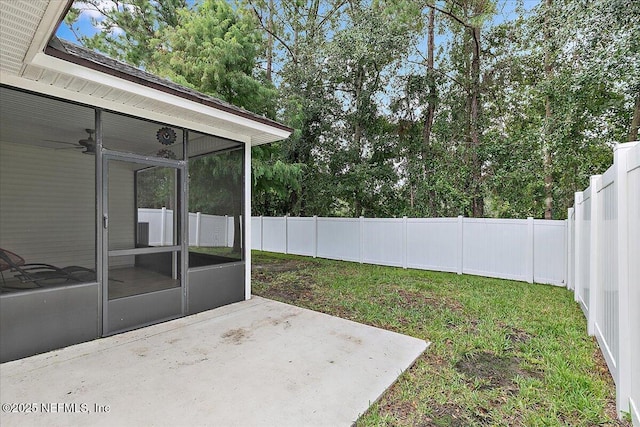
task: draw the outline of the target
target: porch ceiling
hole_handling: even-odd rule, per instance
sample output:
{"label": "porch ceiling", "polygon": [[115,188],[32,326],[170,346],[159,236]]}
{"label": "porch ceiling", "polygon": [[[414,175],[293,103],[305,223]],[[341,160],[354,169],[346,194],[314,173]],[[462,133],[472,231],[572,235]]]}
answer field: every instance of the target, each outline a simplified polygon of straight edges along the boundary
{"label": "porch ceiling", "polygon": [[[0,142],[32,145],[55,150],[70,150],[80,155],[78,140],[88,137],[85,129],[94,127],[94,113],[85,107],[31,95],[22,92],[0,87],[0,115],[2,122],[0,129]],[[108,121],[108,141],[104,141],[108,149],[127,152],[131,149],[131,144],[135,144],[135,152],[150,154],[157,152],[160,146],[155,136],[160,125],[152,122],[138,121],[134,127],[130,118],[114,114],[108,114],[103,120],[103,124]],[[213,151],[223,150],[237,146],[237,143],[226,139],[208,136],[190,132],[189,157]],[[172,146],[178,154],[182,152],[180,133],[177,142]]]}
{"label": "porch ceiling", "polygon": [[197,97],[195,92],[170,90],[172,83],[166,82],[154,85],[144,84],[145,80],[132,75],[124,64],[117,64],[124,72],[114,73],[105,72],[106,66],[99,70],[45,54],[44,50],[72,0],[67,1],[45,0],[18,0],[14,1],[0,1],[0,83],[93,106],[173,125],[256,145],[277,141],[287,138],[291,130],[279,124],[205,96]]}

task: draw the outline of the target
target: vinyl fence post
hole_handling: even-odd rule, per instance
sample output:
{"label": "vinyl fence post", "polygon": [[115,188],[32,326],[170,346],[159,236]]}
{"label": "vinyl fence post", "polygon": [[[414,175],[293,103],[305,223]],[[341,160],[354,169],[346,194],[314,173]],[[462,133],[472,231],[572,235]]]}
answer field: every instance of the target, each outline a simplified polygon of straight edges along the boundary
{"label": "vinyl fence post", "polygon": [[408,256],[407,237],[408,237],[407,230],[407,216],[403,216],[403,255],[402,259],[404,269],[407,269],[408,265],[408,259],[407,261]]}
{"label": "vinyl fence post", "polygon": [[464,221],[464,217],[460,215],[457,218],[458,222],[457,223],[457,241],[458,245],[457,260],[457,274],[463,274],[464,270],[464,261],[463,257],[464,249],[464,240],[463,236],[464,228],[463,229]]}
{"label": "vinyl fence post", "polygon": [[167,212],[166,207],[162,207],[161,212],[161,227],[160,240],[160,244],[162,247],[165,243],[166,235],[166,218]]}
{"label": "vinyl fence post", "polygon": [[318,240],[318,217],[314,214],[313,221],[313,230],[314,228],[313,237],[313,258],[317,258]]}
{"label": "vinyl fence post", "polygon": [[573,231],[575,228],[575,219],[573,218],[574,212],[574,208],[568,208],[566,226],[566,286],[569,290],[573,289],[573,283],[574,281],[572,268],[573,264],[574,250],[575,246],[573,245],[574,239]]}
{"label": "vinyl fence post", "polygon": [[526,278],[528,283],[534,283],[534,270],[535,262],[534,239],[535,241],[534,235],[535,231],[534,226],[534,219],[531,217],[527,217],[527,232],[526,265]]}
{"label": "vinyl fence post", "polygon": [[584,219],[583,192],[576,192],[574,197],[575,197],[574,207],[575,211],[575,232],[574,271],[575,280],[574,281],[574,300],[579,303],[580,299],[581,287],[584,286],[581,280],[582,278],[582,269],[585,268],[585,260],[583,260],[582,251],[584,237],[582,231],[582,227]]}
{"label": "vinyl fence post", "polygon": [[595,329],[597,309],[599,303],[598,298],[600,285],[599,276],[599,230],[601,226],[600,210],[599,205],[601,195],[598,194],[598,186],[601,181],[601,175],[595,175],[590,177],[591,196],[591,201],[590,206],[591,210],[590,221],[590,245],[589,264],[590,272],[589,288],[588,335],[595,335]]}
{"label": "vinyl fence post", "polygon": [[265,218],[261,215],[259,218],[260,222],[260,243],[259,245],[260,251],[263,251],[263,218]]}
{"label": "vinyl fence post", "polygon": [[200,233],[201,235],[201,212],[197,212],[196,214],[195,233],[195,245],[199,247],[200,246],[201,238]]}
{"label": "vinyl fence post", "polygon": [[[229,229],[229,219],[228,215],[225,215],[224,220],[224,245],[225,247],[229,247],[229,234],[230,236]],[[232,242],[231,247],[233,247],[233,243]]]}
{"label": "vinyl fence post", "polygon": [[359,263],[363,264],[364,254],[364,217],[360,215],[359,220],[359,240],[360,244],[359,253]]}
{"label": "vinyl fence post", "polygon": [[629,224],[630,219],[629,214],[628,187],[628,173],[627,160],[629,156],[629,149],[633,147],[638,143],[617,144],[614,150],[614,166],[616,170],[615,180],[616,184],[617,200],[618,237],[617,241],[618,311],[617,325],[619,329],[618,352],[619,356],[616,383],[616,405],[618,416],[622,415],[622,411],[629,412],[630,400],[632,389],[631,378],[639,373],[632,374],[633,368],[631,342],[638,325],[634,325],[634,329],[631,328],[630,305],[631,293],[630,289],[629,268],[630,259],[629,254],[630,235],[631,231]]}
{"label": "vinyl fence post", "polygon": [[288,215],[286,215],[284,216],[285,234],[285,249],[284,253],[287,254],[288,254]]}

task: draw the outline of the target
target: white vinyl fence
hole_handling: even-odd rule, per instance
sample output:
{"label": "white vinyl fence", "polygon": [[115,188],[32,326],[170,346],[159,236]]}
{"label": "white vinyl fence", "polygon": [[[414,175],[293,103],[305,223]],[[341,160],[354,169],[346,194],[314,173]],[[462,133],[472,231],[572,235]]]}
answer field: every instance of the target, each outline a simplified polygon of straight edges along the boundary
{"label": "white vinyl fence", "polygon": [[[233,247],[234,237],[234,217],[228,216],[217,216],[198,213],[189,213],[189,244],[193,246],[220,247]],[[165,208],[158,209],[138,208],[138,223],[149,223],[149,245],[164,245],[173,243],[173,211]]]}
{"label": "white vinyl fence", "polygon": [[618,145],[614,152],[614,163],[604,174],[591,177],[590,185],[586,190],[575,194],[575,206],[568,211],[568,233],[570,240],[568,247],[568,288],[574,290],[576,300],[587,317],[589,334],[595,335],[616,384],[617,410],[631,413],[635,427],[640,425],[640,141]]}
{"label": "white vinyl fence", "polygon": [[566,280],[566,221],[498,219],[448,218],[419,219],[415,218],[395,218],[373,219],[366,218],[276,217],[252,217],[252,249],[382,265],[469,274],[565,286]]}

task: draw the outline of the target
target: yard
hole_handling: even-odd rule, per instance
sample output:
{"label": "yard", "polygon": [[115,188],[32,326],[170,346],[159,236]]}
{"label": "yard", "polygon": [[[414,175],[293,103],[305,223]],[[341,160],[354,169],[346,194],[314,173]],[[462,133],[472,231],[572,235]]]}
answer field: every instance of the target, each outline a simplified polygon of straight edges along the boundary
{"label": "yard", "polygon": [[586,322],[571,293],[564,288],[480,277],[376,266],[254,251],[252,279],[254,294],[431,341],[431,347],[357,422],[356,426],[465,426],[469,425],[544,426],[566,425],[575,426],[630,426],[630,422],[617,420],[615,413],[615,388],[595,340],[586,334]]}

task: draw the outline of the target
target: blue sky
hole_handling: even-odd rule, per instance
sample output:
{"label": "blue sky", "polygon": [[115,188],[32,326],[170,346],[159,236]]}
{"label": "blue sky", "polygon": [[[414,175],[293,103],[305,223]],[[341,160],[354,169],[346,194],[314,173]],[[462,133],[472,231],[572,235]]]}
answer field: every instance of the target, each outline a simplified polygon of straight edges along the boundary
{"label": "blue sky", "polygon": [[[540,3],[540,0],[498,0],[497,13],[493,20],[493,24],[499,24],[508,20],[515,18],[516,14],[516,7],[520,4],[528,11]],[[97,11],[87,10],[82,15],[76,25],[78,34],[91,36],[99,30],[92,25],[91,18],[98,18],[101,16]],[[58,37],[77,43],[76,37],[66,24],[62,23],[56,33]],[[104,0],[105,4],[112,3],[108,0]]]}

